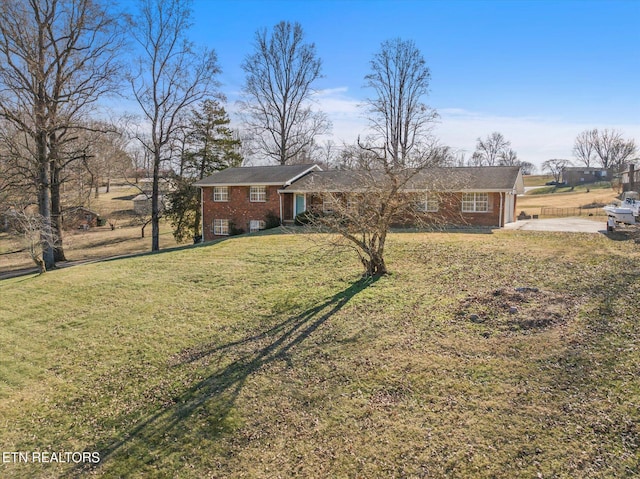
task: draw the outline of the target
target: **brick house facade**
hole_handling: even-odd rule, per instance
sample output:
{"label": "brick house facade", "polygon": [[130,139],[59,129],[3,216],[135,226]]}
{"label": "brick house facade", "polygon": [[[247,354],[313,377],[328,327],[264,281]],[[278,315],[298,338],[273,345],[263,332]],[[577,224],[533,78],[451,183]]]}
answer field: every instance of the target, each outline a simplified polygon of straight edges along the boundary
{"label": "brick house facade", "polygon": [[[469,225],[487,227],[500,227],[509,222],[513,221],[504,207],[505,199],[504,193],[474,192],[464,193],[439,193],[437,200],[437,206],[430,211],[414,213],[411,218],[407,218],[405,222],[400,222],[394,225],[398,227],[410,227],[416,224],[415,216],[419,216],[418,220],[424,225],[434,224],[443,225]],[[308,194],[307,201],[307,209],[312,211],[323,212],[324,196],[318,193]],[[468,205],[465,211],[463,207],[463,198],[468,200],[464,204]],[[513,202],[513,212],[516,207],[516,199],[514,195]],[[482,207],[482,211],[476,210]]]}
{"label": "brick house facade", "polygon": [[317,165],[297,165],[229,168],[195,183],[201,190],[202,208],[203,239],[207,241],[237,233],[252,232],[263,229],[271,222],[283,223],[283,210],[292,211],[293,205],[285,205],[286,200],[293,201],[293,196],[280,194],[280,190],[306,174],[319,169]]}
{"label": "brick house facade", "polygon": [[256,228],[263,229],[271,216],[279,219],[279,201],[278,186],[256,185],[252,186],[236,186],[202,187],[202,199],[203,209],[202,213],[203,223],[210,231],[204,231],[204,238],[211,236],[226,236],[226,234],[215,234],[214,230],[215,226],[214,221],[216,219],[229,221],[226,227],[229,233],[250,232]]}
{"label": "brick house facade", "polygon": [[[430,208],[424,208],[423,212],[414,211],[406,221],[398,226],[411,226],[415,223],[472,226],[501,227],[516,220],[515,215],[518,194],[524,193],[524,184],[519,167],[447,167],[427,169],[415,176],[406,186],[407,193],[419,200],[431,192],[432,202]],[[356,171],[325,171],[323,172],[311,172],[285,188],[280,192],[298,196],[304,196],[306,209],[322,211],[324,198],[331,195],[335,201],[336,196],[362,191],[362,182],[374,185],[376,178],[369,173],[364,175]]]}
{"label": "brick house facade", "polygon": [[[228,168],[196,183],[201,190],[202,200],[203,239],[207,241],[243,232],[251,232],[263,229],[270,223],[283,224],[292,224],[296,215],[305,211],[321,211],[328,196],[347,195],[358,189],[359,171],[321,171],[317,165],[287,165],[279,166]],[[431,223],[500,227],[507,223],[515,221],[516,195],[525,192],[519,167],[464,167],[460,168],[434,168],[417,175],[407,187],[415,198],[426,198],[427,191],[437,192],[437,201],[420,213],[420,222]],[[411,226],[412,220],[408,219],[403,226]]]}

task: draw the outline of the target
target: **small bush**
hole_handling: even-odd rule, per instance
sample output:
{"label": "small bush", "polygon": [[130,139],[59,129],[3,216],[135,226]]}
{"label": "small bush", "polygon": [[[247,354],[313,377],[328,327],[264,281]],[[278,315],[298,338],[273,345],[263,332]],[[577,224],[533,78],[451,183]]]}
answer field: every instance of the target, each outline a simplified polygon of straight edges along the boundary
{"label": "small bush", "polygon": [[275,228],[280,226],[280,219],[274,212],[270,211],[266,213],[265,220],[265,229],[270,229]]}
{"label": "small bush", "polygon": [[243,234],[245,232],[243,228],[240,228],[236,226],[233,222],[229,222],[229,235],[232,236]]}

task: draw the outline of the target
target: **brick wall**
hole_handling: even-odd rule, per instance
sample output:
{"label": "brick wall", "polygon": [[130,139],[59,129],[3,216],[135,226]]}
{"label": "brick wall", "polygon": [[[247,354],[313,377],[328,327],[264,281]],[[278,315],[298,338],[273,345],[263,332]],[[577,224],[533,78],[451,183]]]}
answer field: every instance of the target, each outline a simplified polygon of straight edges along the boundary
{"label": "brick wall", "polygon": [[266,202],[250,202],[250,186],[229,186],[229,200],[225,202],[213,202],[213,187],[202,187],[203,201],[203,214],[204,236],[205,241],[223,237],[214,235],[212,227],[214,219],[228,219],[236,229],[241,229],[245,232],[249,232],[249,224],[251,220],[266,220],[266,216],[270,212],[279,217],[280,204],[279,203],[278,186],[266,186]]}
{"label": "brick wall", "polygon": [[[419,214],[419,218],[409,218],[401,224],[395,226],[413,226],[417,223],[436,224],[443,224],[465,226],[499,226],[500,222],[500,193],[488,193],[488,211],[479,213],[462,212],[462,193],[448,193],[439,195],[439,210],[434,213],[425,213]],[[321,195],[315,194],[307,197],[307,207],[318,211],[322,211],[322,200]],[[504,216],[502,223],[504,225]]]}
{"label": "brick wall", "polygon": [[[238,229],[248,232],[250,220],[265,220],[269,211],[279,218],[280,214],[280,205],[278,192],[279,186],[267,186],[267,197],[265,202],[250,202],[250,187],[229,187],[229,202],[213,202],[213,187],[203,187],[204,213],[203,220],[205,241],[223,237],[214,235],[212,227],[214,219],[227,219]],[[420,218],[426,223],[450,224],[465,226],[498,226],[500,222],[500,193],[488,193],[489,211],[480,213],[463,213],[461,208],[462,198],[462,193],[441,194],[439,202],[439,211],[435,213],[424,213]],[[322,209],[322,203],[320,195],[307,195],[307,208]]]}
{"label": "brick wall", "polygon": [[420,214],[420,221],[429,224],[451,225],[462,226],[481,226],[485,227],[496,226],[500,225],[500,193],[488,193],[488,212],[462,212],[462,193],[445,193],[438,196],[438,204],[439,208],[437,212]]}

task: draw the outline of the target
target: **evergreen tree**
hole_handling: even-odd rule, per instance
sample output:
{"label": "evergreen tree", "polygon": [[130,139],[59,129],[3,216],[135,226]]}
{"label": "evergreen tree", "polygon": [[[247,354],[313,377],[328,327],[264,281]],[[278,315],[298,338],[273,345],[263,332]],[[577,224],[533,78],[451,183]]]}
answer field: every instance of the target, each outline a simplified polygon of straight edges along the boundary
{"label": "evergreen tree", "polygon": [[240,166],[242,162],[242,158],[239,152],[240,148],[240,141],[229,127],[230,120],[226,111],[217,100],[207,99],[201,103],[199,108],[191,112],[187,142],[187,147],[183,154],[183,176],[177,179],[177,189],[168,196],[170,205],[167,212],[174,228],[174,236],[178,242],[185,242],[191,237],[198,238],[201,234],[201,200],[198,188],[192,185],[197,181],[218,171],[231,167]]}

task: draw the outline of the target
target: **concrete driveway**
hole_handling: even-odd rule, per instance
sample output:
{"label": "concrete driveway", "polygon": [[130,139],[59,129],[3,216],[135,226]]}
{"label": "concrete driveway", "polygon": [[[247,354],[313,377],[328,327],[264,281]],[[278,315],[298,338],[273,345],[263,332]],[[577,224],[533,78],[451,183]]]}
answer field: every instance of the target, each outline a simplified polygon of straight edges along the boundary
{"label": "concrete driveway", "polygon": [[511,229],[529,231],[543,231],[566,232],[597,233],[606,233],[606,218],[604,217],[600,220],[594,220],[575,217],[569,217],[567,218],[535,219],[527,220],[521,220],[505,225],[504,229]]}

